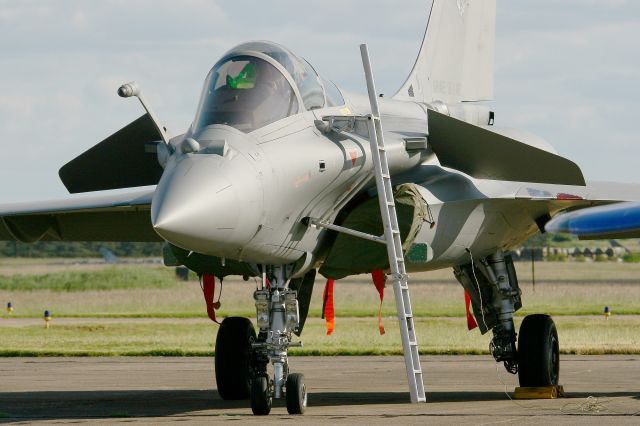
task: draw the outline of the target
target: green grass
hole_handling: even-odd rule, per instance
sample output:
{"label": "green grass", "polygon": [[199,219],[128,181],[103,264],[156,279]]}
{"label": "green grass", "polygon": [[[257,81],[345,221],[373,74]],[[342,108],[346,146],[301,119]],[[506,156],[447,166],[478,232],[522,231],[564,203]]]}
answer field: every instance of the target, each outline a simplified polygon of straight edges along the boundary
{"label": "green grass", "polygon": [[[195,281],[183,283],[175,281],[172,269],[154,266],[127,266],[123,267],[39,275],[0,275],[0,316],[7,316],[3,308],[8,301],[13,303],[15,317],[40,317],[46,308],[55,317],[205,318],[204,302],[199,284]],[[517,263],[524,308],[517,315],[541,312],[556,315],[599,315],[607,305],[615,314],[640,315],[640,263],[537,263],[535,292],[532,283],[529,263]],[[459,317],[465,314],[462,288],[448,270],[412,274],[410,284],[414,314],[418,317]],[[366,275],[336,281],[334,293],[336,316],[341,317],[368,317],[376,315],[379,303],[377,292]],[[234,277],[224,280],[221,314],[254,317],[253,294],[256,285],[251,279],[248,283]],[[323,281],[320,277],[316,282],[310,312],[311,317],[321,316]],[[383,315],[390,316],[396,314],[392,288],[387,288],[383,309]]]}
{"label": "green grass", "polygon": [[[204,301],[198,282],[189,282],[163,289],[143,289],[77,292],[30,291],[26,292],[0,292],[0,303],[5,306],[4,301],[12,301],[14,308],[13,317],[40,317],[46,308],[56,317],[151,318],[206,318]],[[640,284],[588,285],[569,283],[546,283],[537,285],[534,293],[530,286],[522,287],[524,306],[518,315],[542,312],[555,315],[599,315],[607,305],[615,314],[640,315]],[[462,290],[457,282],[437,284],[411,283],[411,296],[415,317],[458,317],[464,315],[464,302]],[[336,315],[340,317],[358,317],[363,318],[377,315],[379,303],[378,295],[371,284],[340,282],[336,285],[334,294]],[[230,316],[247,316],[252,318],[255,314],[252,295],[254,288],[249,283],[237,282],[224,285],[220,314]],[[316,283],[310,310],[310,317],[319,317],[322,309],[322,283]],[[392,288],[387,288],[382,314],[389,316],[396,314]],[[1,309],[0,316],[7,316],[6,311]]]}
{"label": "green grass", "polygon": [[[129,265],[120,267],[88,265],[54,267],[29,262],[22,264],[0,265],[0,309],[10,301],[15,308],[11,320],[4,309],[0,310],[0,356],[174,355],[179,356],[212,356],[217,327],[207,320],[201,289],[197,281],[183,283],[175,281],[173,269],[154,266]],[[516,323],[528,313],[546,313],[554,315],[560,334],[563,353],[640,353],[636,335],[640,325],[640,264],[603,262],[567,263],[536,263],[536,285],[534,290],[531,280],[530,263],[516,263],[525,307],[517,314]],[[291,350],[293,354],[310,355],[401,354],[392,288],[387,288],[383,309],[387,334],[378,336],[376,317],[379,304],[378,295],[368,276],[359,276],[338,281],[335,286],[336,330],[332,336],[325,336],[324,323],[320,318],[324,282],[320,277],[316,282],[307,325],[303,337],[305,348]],[[421,351],[426,354],[469,354],[488,353],[489,336],[481,336],[477,330],[466,332],[463,293],[449,270],[411,274],[410,287]],[[255,288],[254,280],[226,279],[222,291],[220,316],[255,316],[252,294]],[[52,327],[46,331],[40,318],[46,308],[53,314]],[[607,322],[601,315],[605,305],[614,313]]]}
{"label": "green grass", "polygon": [[[49,330],[40,325],[0,327],[0,356],[212,356],[218,325],[202,321],[172,320],[155,324],[151,321],[123,323],[102,322],[89,318],[83,323],[80,319],[70,323],[53,321]],[[384,318],[387,334],[379,336],[376,318],[341,318],[336,320],[336,329],[330,337],[326,335],[324,320],[316,319],[309,320],[301,337],[305,347],[291,349],[292,355],[398,355],[402,353],[397,323],[394,318]],[[556,317],[562,352],[574,354],[640,354],[640,348],[637,344],[636,331],[640,325],[640,317],[613,316],[608,321],[601,317]],[[415,321],[422,354],[487,354],[490,336],[481,336],[477,329],[467,332],[465,318],[422,318]]]}
{"label": "green grass", "polygon": [[49,273],[40,275],[26,274],[18,274],[0,277],[0,290],[11,292],[22,291],[36,291],[47,290],[57,292],[78,292],[96,290],[136,289],[143,288],[170,288],[176,286],[176,281],[171,269],[160,267],[147,267],[125,268],[112,267],[101,270],[71,271]]}
{"label": "green grass", "polygon": [[640,253],[628,253],[623,256],[623,260],[624,262],[633,263],[640,263]]}
{"label": "green grass", "polygon": [[[54,317],[159,318],[206,318],[204,300],[198,282],[186,282],[167,288],[72,292],[40,291],[0,292],[0,316],[7,316],[4,306],[10,300],[14,307],[13,317],[41,317],[45,309],[50,311]],[[614,284],[538,283],[534,292],[530,285],[522,285],[524,308],[517,314],[544,313],[556,315],[599,315],[607,305],[615,314],[640,315],[640,284],[630,283]],[[412,301],[415,317],[459,317],[464,315],[464,302],[462,289],[457,282],[428,283],[416,281],[410,284]],[[372,284],[345,280],[337,283],[334,290],[335,308],[337,317],[369,317],[377,315],[379,303],[378,294]],[[223,288],[221,314],[229,316],[247,316],[252,318],[255,314],[252,295],[254,288],[252,284],[239,281],[227,282]],[[317,281],[312,300],[309,316],[319,317],[321,313],[323,283]],[[389,316],[396,314],[392,288],[387,288],[382,314]]]}

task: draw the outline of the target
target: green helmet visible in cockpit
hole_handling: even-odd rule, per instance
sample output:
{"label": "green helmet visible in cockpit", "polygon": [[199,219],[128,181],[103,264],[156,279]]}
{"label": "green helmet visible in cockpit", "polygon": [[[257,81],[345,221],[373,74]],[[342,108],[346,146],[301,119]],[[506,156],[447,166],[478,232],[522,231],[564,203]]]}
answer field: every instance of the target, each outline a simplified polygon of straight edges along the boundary
{"label": "green helmet visible in cockpit", "polygon": [[229,51],[214,66],[207,78],[192,130],[196,133],[205,127],[217,124],[228,125],[244,132],[250,132],[290,116],[309,110],[342,104],[343,100],[334,85],[323,82],[310,64],[295,55],[287,49],[274,43],[264,42],[249,42],[237,46]]}
{"label": "green helmet visible in cockpit", "polygon": [[256,67],[254,63],[248,62],[236,76],[232,76],[231,74],[227,74],[226,79],[227,85],[233,89],[250,89],[254,88],[256,81]]}

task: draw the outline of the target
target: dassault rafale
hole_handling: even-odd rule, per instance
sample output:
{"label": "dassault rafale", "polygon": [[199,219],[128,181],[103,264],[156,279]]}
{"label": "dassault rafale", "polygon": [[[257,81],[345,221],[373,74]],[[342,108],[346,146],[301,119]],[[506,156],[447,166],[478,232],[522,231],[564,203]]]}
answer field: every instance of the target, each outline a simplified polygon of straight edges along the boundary
{"label": "dassault rafale", "polygon": [[[215,372],[218,392],[223,399],[248,399],[255,415],[269,414],[273,399],[284,398],[289,413],[302,414],[308,402],[304,375],[290,371],[288,351],[302,334],[317,274],[326,277],[328,290],[333,280],[357,274],[374,274],[378,286],[393,285],[412,403],[426,400],[410,301],[410,273],[451,267],[469,299],[469,318],[483,334],[491,332],[490,354],[520,379],[521,386],[551,386],[559,383],[559,338],[553,321],[548,315],[528,315],[516,332],[513,316],[523,303],[510,250],[544,227],[559,212],[621,201],[640,201],[640,190],[632,185],[586,182],[579,167],[543,140],[523,130],[499,127],[488,101],[493,99],[496,0],[433,0],[428,25],[414,67],[395,95],[382,97],[375,90],[372,67],[366,45],[360,47],[368,94],[347,93],[318,73],[310,63],[283,46],[265,41],[250,41],[229,49],[214,65],[206,78],[194,120],[184,134],[172,136],[153,112],[136,83],[123,84],[117,91],[121,97],[137,97],[146,113],[60,168],[59,175],[70,194],[86,194],[56,201],[0,205],[0,239],[22,241],[164,241],[165,264],[186,266],[201,277],[209,315],[215,319],[213,296],[216,280],[231,275],[256,278],[255,304],[256,320],[227,316],[220,325],[215,344]],[[152,186],[118,193],[99,191]]]}

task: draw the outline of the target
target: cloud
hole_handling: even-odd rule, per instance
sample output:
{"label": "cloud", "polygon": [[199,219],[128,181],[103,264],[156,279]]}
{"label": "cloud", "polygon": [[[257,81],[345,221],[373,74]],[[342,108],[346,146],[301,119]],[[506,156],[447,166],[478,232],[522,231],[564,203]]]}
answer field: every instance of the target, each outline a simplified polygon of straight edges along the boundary
{"label": "cloud", "polygon": [[[0,202],[63,196],[66,192],[57,179],[57,168],[143,113],[136,101],[117,97],[114,92],[123,81],[138,80],[161,119],[176,133],[186,130],[194,114],[204,77],[217,58],[234,45],[250,39],[267,39],[282,43],[310,61],[322,73],[346,90],[364,92],[364,83],[358,48],[363,41],[369,44],[378,89],[390,96],[400,85],[413,64],[425,29],[429,0],[409,0],[401,4],[387,1],[289,0],[232,2],[207,0],[171,1],[140,0],[136,1],[112,0],[89,2],[78,0],[0,0],[0,149],[0,182],[12,182],[0,185]],[[640,25],[640,1],[542,0],[534,2],[498,2],[496,97],[497,124],[525,128],[551,141],[561,153],[579,161],[591,178],[640,182],[638,167],[621,167],[640,155],[636,134],[637,110],[635,103],[640,96],[640,39],[635,35]]]}

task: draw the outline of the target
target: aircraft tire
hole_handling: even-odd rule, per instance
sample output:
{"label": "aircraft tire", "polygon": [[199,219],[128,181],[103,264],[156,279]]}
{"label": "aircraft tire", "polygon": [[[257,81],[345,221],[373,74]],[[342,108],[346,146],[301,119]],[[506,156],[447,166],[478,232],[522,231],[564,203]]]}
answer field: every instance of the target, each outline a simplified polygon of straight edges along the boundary
{"label": "aircraft tire", "polygon": [[557,331],[551,316],[540,314],[526,316],[521,324],[518,341],[518,370],[520,387],[535,387],[557,385],[559,380],[559,344]]}
{"label": "aircraft tire", "polygon": [[251,402],[251,408],[254,415],[268,415],[270,412],[272,404],[272,399],[271,390],[269,384],[269,378],[265,375],[258,375],[252,383],[250,400]]}
{"label": "aircraft tire", "polygon": [[294,373],[287,376],[286,387],[286,404],[288,413],[294,415],[304,413],[307,403],[307,398],[306,387],[304,383],[304,375],[299,373]]}
{"label": "aircraft tire", "polygon": [[249,398],[253,376],[251,343],[256,339],[256,334],[250,319],[242,317],[228,317],[223,320],[218,330],[215,347],[215,374],[218,392],[221,398],[225,400],[240,400]]}

